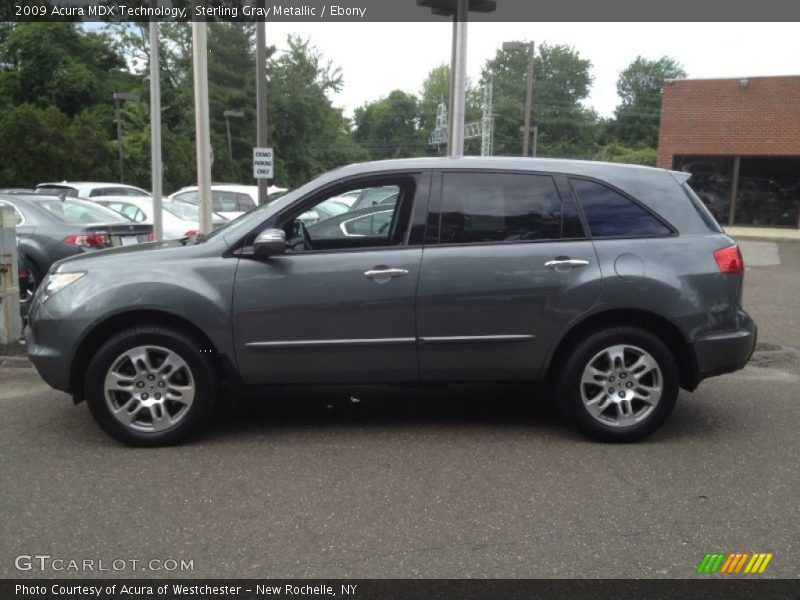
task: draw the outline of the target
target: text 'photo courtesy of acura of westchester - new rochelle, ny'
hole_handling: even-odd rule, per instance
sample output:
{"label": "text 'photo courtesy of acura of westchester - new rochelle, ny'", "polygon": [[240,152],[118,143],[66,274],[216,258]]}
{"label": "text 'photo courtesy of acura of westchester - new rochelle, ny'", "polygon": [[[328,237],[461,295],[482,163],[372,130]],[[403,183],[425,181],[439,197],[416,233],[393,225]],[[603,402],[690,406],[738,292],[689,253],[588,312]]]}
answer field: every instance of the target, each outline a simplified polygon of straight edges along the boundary
{"label": "text 'photo courtesy of acura of westchester - new rochelle, ny'", "polygon": [[545,381],[548,393],[520,401],[554,401],[591,438],[610,442],[639,440],[659,428],[671,413],[681,387],[692,391],[705,378],[742,368],[755,348],[756,326],[741,305],[744,265],[739,249],[686,184],[689,174],[647,167],[564,160],[497,158],[420,158],[368,163],[339,168],[250,211],[205,236],[109,249],[59,260],[49,270],[31,302],[26,337],[29,357],[48,384],[87,402],[95,421],[110,435],[127,444],[146,446],[177,443],[205,426],[216,404],[230,396],[278,385],[429,384]]}

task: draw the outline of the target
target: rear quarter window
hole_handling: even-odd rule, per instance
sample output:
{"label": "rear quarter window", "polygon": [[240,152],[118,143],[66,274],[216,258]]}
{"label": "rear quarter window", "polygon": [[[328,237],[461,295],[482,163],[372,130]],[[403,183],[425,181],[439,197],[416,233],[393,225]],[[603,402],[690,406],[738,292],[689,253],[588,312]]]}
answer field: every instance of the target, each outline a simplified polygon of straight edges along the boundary
{"label": "rear quarter window", "polygon": [[656,216],[640,205],[613,189],[597,182],[583,179],[571,178],[571,184],[577,195],[585,217],[591,236],[597,238],[622,237],[626,238],[639,237],[658,237],[671,235],[673,231]]}

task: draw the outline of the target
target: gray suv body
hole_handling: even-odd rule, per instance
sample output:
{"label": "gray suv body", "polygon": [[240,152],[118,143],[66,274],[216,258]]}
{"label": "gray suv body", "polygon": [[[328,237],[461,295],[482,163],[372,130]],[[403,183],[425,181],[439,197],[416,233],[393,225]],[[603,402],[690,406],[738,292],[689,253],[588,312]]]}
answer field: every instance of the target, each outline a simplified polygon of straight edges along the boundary
{"label": "gray suv body", "polygon": [[[681,388],[693,390],[702,379],[743,367],[755,346],[756,326],[741,306],[744,267],[739,250],[685,183],[688,174],[637,166],[562,160],[498,158],[433,158],[376,162],[348,166],[323,175],[270,204],[260,206],[205,238],[140,245],[66,259],[54,265],[32,303],[26,337],[30,359],[50,386],[87,400],[94,417],[107,432],[126,443],[141,445],[173,444],[201,427],[218,398],[250,388],[286,384],[395,384],[548,380],[555,398],[586,434],[605,441],[631,441],[649,434],[666,420]],[[312,239],[299,216],[321,202],[351,190],[395,185],[399,191],[390,225],[364,235]]]}

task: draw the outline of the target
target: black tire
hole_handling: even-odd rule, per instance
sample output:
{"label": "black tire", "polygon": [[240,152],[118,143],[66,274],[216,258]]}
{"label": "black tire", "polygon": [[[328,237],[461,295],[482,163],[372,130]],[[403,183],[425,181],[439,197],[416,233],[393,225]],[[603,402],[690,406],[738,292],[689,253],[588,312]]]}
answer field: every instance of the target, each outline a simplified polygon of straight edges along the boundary
{"label": "black tire", "polygon": [[[85,384],[86,399],[92,416],[104,431],[117,440],[132,446],[164,446],[176,444],[199,431],[211,416],[218,397],[218,383],[217,371],[209,356],[200,351],[201,345],[185,334],[168,328],[144,326],[120,332],[108,340],[94,355],[87,370]],[[106,375],[113,366],[119,365],[130,370],[132,362],[119,363],[120,357],[126,352],[139,347],[150,347],[155,354],[151,360],[156,361],[160,353],[157,348],[169,350],[183,361],[183,365],[167,377],[179,377],[193,384],[193,399],[175,424],[159,431],[136,430],[147,426],[146,422],[139,421],[127,426],[114,416],[111,404],[117,402],[117,397],[113,392],[110,399],[106,397],[105,384]],[[143,421],[149,416],[154,428],[156,421],[151,409],[141,407],[134,411]],[[163,393],[163,405],[156,409],[160,417],[164,416],[168,399]],[[118,402],[124,404],[125,392],[120,392],[123,399]],[[155,393],[165,390],[156,388]],[[179,407],[181,403],[172,403]]]}
{"label": "black tire", "polygon": [[[662,426],[674,408],[679,389],[679,371],[673,354],[660,338],[645,330],[629,326],[619,326],[594,332],[572,346],[557,379],[556,397],[562,412],[572,419],[583,433],[596,440],[604,442],[633,442],[648,436]],[[660,373],[653,371],[644,378],[659,376],[661,391],[660,397],[654,407],[648,409],[648,404],[643,400],[630,398],[630,389],[648,389],[638,387],[624,363],[611,381],[599,379],[602,385],[590,384],[581,385],[581,378],[590,364],[599,365],[609,355],[603,354],[606,350],[620,346],[627,346],[636,349],[625,354],[632,363],[636,355],[635,350],[645,351],[654,360]],[[604,400],[602,396],[607,396],[609,402],[622,402],[618,397],[627,395],[629,401],[625,405],[635,419],[637,409],[641,411],[639,419],[626,426],[622,420],[621,409],[617,404],[611,403],[605,413],[594,417],[587,407],[582,396],[582,388],[587,396],[601,395],[601,400],[595,406],[600,407]],[[617,425],[610,424],[616,417]],[[614,394],[606,393],[613,388]]]}

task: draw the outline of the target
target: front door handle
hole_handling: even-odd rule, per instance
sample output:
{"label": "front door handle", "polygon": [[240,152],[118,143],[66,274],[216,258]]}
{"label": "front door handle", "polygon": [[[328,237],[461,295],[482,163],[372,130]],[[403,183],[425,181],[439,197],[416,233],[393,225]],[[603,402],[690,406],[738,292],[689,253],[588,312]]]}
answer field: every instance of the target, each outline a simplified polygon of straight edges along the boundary
{"label": "front door handle", "polygon": [[373,269],[365,271],[364,275],[366,278],[378,281],[387,281],[392,278],[397,277],[405,276],[409,274],[409,271],[405,269],[382,267],[377,267]]}
{"label": "front door handle", "polygon": [[556,259],[546,262],[544,266],[549,269],[570,268],[578,268],[589,265],[589,261],[578,259],[571,259],[564,257],[556,257]]}

